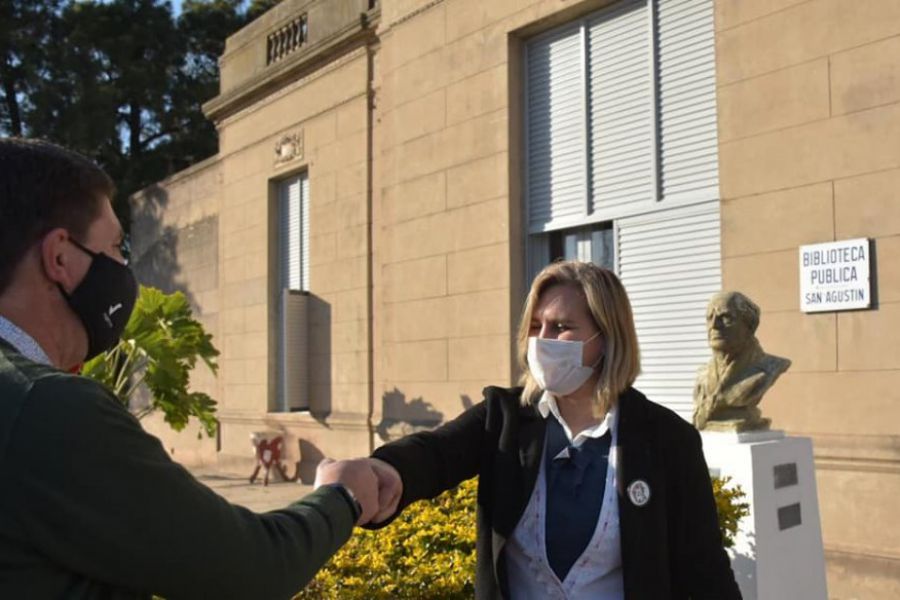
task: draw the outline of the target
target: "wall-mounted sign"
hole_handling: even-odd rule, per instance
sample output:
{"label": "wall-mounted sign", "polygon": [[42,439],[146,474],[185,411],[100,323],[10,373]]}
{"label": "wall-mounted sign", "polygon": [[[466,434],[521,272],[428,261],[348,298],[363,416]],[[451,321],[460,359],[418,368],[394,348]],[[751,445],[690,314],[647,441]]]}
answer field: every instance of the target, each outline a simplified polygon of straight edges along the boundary
{"label": "wall-mounted sign", "polygon": [[871,304],[870,267],[870,241],[865,238],[801,246],[799,250],[800,282],[800,306],[802,312],[821,312],[868,308]]}

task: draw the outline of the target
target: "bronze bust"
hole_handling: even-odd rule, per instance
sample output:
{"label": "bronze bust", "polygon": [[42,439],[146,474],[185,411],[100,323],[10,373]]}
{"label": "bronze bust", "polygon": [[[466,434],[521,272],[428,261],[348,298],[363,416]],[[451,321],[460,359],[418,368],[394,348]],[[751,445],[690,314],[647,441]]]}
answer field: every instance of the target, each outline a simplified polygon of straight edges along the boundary
{"label": "bronze bust", "polygon": [[698,370],[694,391],[694,424],[699,430],[737,432],[768,429],[771,420],[763,418],[757,406],[765,393],[790,366],[791,360],[767,354],[763,351],[755,335],[760,316],[760,308],[741,292],[722,292],[713,296],[708,304],[706,317],[709,343],[714,354],[709,362]]}

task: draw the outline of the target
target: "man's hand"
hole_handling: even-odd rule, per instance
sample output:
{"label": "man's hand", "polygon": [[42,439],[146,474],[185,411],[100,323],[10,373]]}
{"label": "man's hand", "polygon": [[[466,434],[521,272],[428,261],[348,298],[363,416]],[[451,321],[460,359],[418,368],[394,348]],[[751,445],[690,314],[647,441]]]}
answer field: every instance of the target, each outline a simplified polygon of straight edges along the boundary
{"label": "man's hand", "polygon": [[370,457],[369,461],[378,481],[378,497],[379,509],[370,521],[374,523],[378,523],[392,516],[397,510],[403,491],[402,479],[396,469],[391,465],[381,460]]}
{"label": "man's hand", "polygon": [[339,483],[345,486],[357,500],[362,508],[362,512],[356,524],[361,525],[368,523],[376,514],[381,512],[379,500],[379,479],[369,458],[336,461],[326,458],[318,464],[314,486],[316,489],[323,485],[334,483]]}

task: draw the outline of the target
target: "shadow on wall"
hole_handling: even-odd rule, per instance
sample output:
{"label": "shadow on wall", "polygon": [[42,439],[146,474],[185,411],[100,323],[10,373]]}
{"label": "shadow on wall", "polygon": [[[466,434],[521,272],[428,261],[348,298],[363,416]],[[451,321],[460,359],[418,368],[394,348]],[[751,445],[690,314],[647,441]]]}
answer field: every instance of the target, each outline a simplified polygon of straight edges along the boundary
{"label": "shadow on wall", "polygon": [[[143,285],[156,287],[167,293],[178,291],[184,293],[195,312],[200,313],[194,291],[217,288],[218,221],[216,217],[206,218],[181,229],[163,224],[163,214],[169,207],[170,200],[168,191],[156,185],[146,189],[132,207],[131,235],[132,239],[132,266],[138,281]],[[190,271],[186,272],[183,265],[190,265]]]}
{"label": "shadow on wall", "polygon": [[309,410],[311,415],[322,424],[326,424],[327,417],[332,413],[332,348],[331,331],[332,309],[330,304],[314,294],[309,294],[308,299],[309,319],[310,327],[308,340],[309,390]]}
{"label": "shadow on wall", "polygon": [[189,295],[188,289],[181,289],[176,282],[176,277],[181,271],[177,254],[177,231],[174,227],[162,225],[162,216],[169,204],[169,193],[164,189],[155,185],[146,189],[138,201],[134,202],[132,208],[131,234],[132,242],[132,267],[139,282],[143,285],[156,287],[167,293],[177,290]]}
{"label": "shadow on wall", "polygon": [[422,398],[417,398],[407,401],[405,394],[395,387],[393,390],[384,394],[382,398],[382,421],[376,426],[376,431],[383,441],[390,441],[418,431],[433,429],[443,421],[443,413],[435,410],[430,403],[425,402]]}
{"label": "shadow on wall", "polygon": [[308,441],[303,439],[298,439],[299,450],[300,454],[300,460],[296,465],[296,478],[303,483],[310,485],[314,483],[315,478],[316,468],[319,463],[325,456],[321,450],[316,446]]}

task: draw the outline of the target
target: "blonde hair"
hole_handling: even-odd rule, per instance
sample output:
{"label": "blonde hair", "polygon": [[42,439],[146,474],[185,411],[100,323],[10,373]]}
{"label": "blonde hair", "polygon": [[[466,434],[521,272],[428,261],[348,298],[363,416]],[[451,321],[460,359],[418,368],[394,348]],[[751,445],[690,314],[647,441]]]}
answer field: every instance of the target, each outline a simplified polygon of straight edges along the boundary
{"label": "blonde hair", "polygon": [[575,261],[560,261],[548,265],[536,277],[526,298],[517,334],[517,357],[521,372],[520,383],[525,387],[521,398],[523,404],[535,403],[543,390],[531,374],[527,359],[528,340],[532,316],[542,294],[553,285],[569,285],[578,289],[585,299],[590,312],[604,340],[604,356],[598,368],[600,372],[594,392],[593,407],[595,416],[601,417],[616,403],[619,395],[633,384],[640,371],[639,349],[631,306],[624,288],[615,273],[591,263]]}

